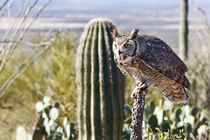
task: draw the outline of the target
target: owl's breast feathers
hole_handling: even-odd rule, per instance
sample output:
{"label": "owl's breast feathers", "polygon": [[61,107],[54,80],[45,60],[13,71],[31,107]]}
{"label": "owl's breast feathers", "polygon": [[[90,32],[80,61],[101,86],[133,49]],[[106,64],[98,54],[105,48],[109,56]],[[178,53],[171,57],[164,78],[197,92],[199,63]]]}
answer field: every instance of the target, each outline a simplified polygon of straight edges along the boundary
{"label": "owl's breast feathers", "polygon": [[142,52],[139,53],[136,57],[141,60],[148,65],[152,69],[157,71],[163,75],[181,84],[185,87],[190,89],[190,84],[188,80],[185,75],[185,71],[186,73],[188,69],[187,67],[183,62],[173,51],[167,44],[158,38],[152,36],[142,35],[144,36],[139,36],[137,37],[139,41],[139,47],[142,47]]}

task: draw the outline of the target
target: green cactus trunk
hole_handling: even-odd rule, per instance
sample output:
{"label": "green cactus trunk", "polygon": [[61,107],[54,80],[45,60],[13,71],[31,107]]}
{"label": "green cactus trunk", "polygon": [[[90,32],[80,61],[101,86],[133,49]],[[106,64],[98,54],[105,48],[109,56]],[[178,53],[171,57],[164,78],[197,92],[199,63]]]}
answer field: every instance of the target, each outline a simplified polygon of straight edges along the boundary
{"label": "green cactus trunk", "polygon": [[182,14],[180,26],[181,26],[179,36],[179,50],[180,56],[182,60],[186,60],[188,57],[188,31],[189,33],[188,24],[188,0],[182,0]]}
{"label": "green cactus trunk", "polygon": [[87,140],[92,139],[98,140],[102,139],[109,140],[117,140],[121,139],[121,135],[123,119],[123,101],[124,97],[123,84],[124,79],[117,67],[113,59],[112,44],[113,42],[111,33],[114,27],[110,21],[103,19],[98,19],[90,22],[86,28],[82,38],[81,43],[78,49],[77,70],[77,74],[79,98],[79,110],[78,114],[79,136],[79,140]]}

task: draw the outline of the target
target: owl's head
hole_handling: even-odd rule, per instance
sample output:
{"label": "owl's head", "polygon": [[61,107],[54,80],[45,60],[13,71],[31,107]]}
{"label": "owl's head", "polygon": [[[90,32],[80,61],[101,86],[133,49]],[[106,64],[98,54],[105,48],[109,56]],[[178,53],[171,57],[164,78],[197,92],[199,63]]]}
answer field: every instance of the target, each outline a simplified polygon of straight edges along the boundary
{"label": "owl's head", "polygon": [[139,29],[133,29],[131,33],[128,35],[118,35],[117,31],[115,28],[113,31],[113,41],[114,39],[113,46],[113,51],[116,59],[122,62],[127,62],[135,55],[137,50],[138,42],[139,41],[135,40],[138,34]]}

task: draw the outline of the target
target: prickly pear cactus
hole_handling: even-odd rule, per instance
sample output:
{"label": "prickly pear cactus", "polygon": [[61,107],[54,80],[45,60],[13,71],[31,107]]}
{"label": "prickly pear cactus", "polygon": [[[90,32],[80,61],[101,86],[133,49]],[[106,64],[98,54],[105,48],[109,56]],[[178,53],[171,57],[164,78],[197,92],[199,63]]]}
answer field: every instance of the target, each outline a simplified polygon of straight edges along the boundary
{"label": "prickly pear cactus", "polygon": [[114,25],[109,21],[105,19],[95,19],[90,22],[83,33],[80,45],[78,49],[77,57],[77,74],[79,101],[78,114],[79,136],[79,140],[94,139],[98,140],[102,139],[113,140],[117,140],[121,139],[121,135],[123,119],[123,100],[124,96],[123,91],[123,77],[117,67],[113,59],[112,44],[113,43],[112,36],[112,32]]}

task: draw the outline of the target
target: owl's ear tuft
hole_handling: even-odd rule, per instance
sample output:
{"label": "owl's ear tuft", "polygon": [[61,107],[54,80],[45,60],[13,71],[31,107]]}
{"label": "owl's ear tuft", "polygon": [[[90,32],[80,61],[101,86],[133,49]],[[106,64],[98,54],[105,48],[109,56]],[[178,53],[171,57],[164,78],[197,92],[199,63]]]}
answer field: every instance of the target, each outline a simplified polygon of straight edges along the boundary
{"label": "owl's ear tuft", "polygon": [[115,26],[112,33],[113,40],[117,39],[115,38],[118,37],[118,35],[117,28]]}
{"label": "owl's ear tuft", "polygon": [[139,29],[135,28],[134,28],[131,33],[128,37],[128,39],[132,39],[136,38],[136,37],[138,34]]}

